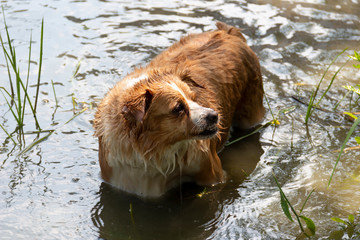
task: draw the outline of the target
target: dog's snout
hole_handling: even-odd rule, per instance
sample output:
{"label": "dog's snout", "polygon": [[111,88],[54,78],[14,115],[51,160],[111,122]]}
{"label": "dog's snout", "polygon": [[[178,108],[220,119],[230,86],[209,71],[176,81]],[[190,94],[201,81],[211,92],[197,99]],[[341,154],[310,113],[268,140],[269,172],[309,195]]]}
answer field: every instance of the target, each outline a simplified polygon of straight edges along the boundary
{"label": "dog's snout", "polygon": [[207,123],[210,124],[216,124],[218,121],[218,113],[212,110],[208,112],[205,118]]}

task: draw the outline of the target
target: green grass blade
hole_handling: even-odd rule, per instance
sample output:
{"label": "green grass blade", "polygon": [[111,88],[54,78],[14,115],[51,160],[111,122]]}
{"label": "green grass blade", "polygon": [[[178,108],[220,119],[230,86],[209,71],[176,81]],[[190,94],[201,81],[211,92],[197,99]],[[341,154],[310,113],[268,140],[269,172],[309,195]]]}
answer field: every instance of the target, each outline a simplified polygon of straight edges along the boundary
{"label": "green grass blade", "polygon": [[346,137],[344,142],[343,143],[338,156],[336,162],[334,166],[328,183],[328,187],[330,186],[332,179],[338,164],[341,156],[346,145],[350,137],[356,128],[359,124],[360,122],[360,118],[358,118],[353,124]]}
{"label": "green grass blade", "polygon": [[[39,131],[42,132],[48,132],[48,134],[41,138],[36,141],[35,141],[28,146],[22,151],[17,155],[19,156],[27,152],[33,148],[35,146],[40,143],[44,141],[53,134],[56,130],[47,130],[45,131]],[[81,114],[88,109],[86,108],[85,108],[80,111],[80,112],[76,114],[66,122],[61,126],[63,126],[65,125]]]}
{"label": "green grass blade", "polygon": [[2,47],[3,51],[6,64],[7,70],[10,86],[11,92],[11,96],[14,98],[15,95],[14,90],[13,84],[11,76],[11,74],[8,61],[8,56],[9,56],[7,52],[2,38],[0,34],[0,40]]}
{"label": "green grass blade", "polygon": [[54,130],[51,131],[45,136],[35,141],[28,146],[22,151],[17,155],[20,156],[32,149],[33,147],[40,143],[44,141],[51,135],[54,133]]}
{"label": "green grass blade", "polygon": [[313,104],[315,97],[315,90],[313,90],[310,98],[308,106],[307,111],[305,118],[305,124],[307,124],[309,119],[311,115],[311,110],[313,106]]}
{"label": "green grass blade", "polygon": [[11,136],[1,124],[0,125],[0,126],[7,135],[13,142],[16,146],[17,144]]}
{"label": "green grass blade", "polygon": [[22,109],[20,86],[19,82],[20,78],[19,72],[20,72],[19,68],[16,65],[16,52],[14,47],[12,46],[11,41],[10,35],[8,29],[8,27],[6,23],[4,11],[3,12],[3,17],[5,28],[7,38],[7,42],[10,53],[10,56],[6,49],[3,41],[1,38],[1,43],[5,54],[9,60],[13,70],[16,75],[16,82],[15,80],[16,88],[16,94],[17,94],[16,98],[18,103],[17,112],[18,124],[20,127],[23,126]]}
{"label": "green grass blade", "polygon": [[[32,34],[30,34],[29,52],[28,61],[28,65],[27,76],[25,90],[23,91],[27,92],[28,88],[29,79],[30,71],[31,54],[32,40]],[[24,107],[22,113],[22,117],[24,120],[25,112],[25,108],[26,107]],[[25,106],[26,104],[26,99],[28,98],[24,97],[23,101],[23,105]]]}
{"label": "green grass blade", "polygon": [[272,174],[277,186],[279,189],[281,195],[290,207],[291,210],[296,217],[298,223],[300,228],[301,232],[305,233],[304,229],[300,220],[299,216],[293,207],[290,202],[287,198],[280,185],[273,171]]}
{"label": "green grass blade", "polygon": [[33,115],[35,122],[37,128],[41,130],[39,123],[37,119],[36,112],[35,113],[34,108],[31,101],[29,96],[23,83],[20,78],[20,84],[21,86],[24,91],[25,97],[26,97],[30,107],[33,114]]}
{"label": "green grass blade", "polygon": [[[4,94],[3,91],[1,91],[4,97],[5,101],[6,101],[9,108],[13,115],[13,116],[18,124],[19,124],[20,121],[15,113],[12,108],[12,106],[7,99]],[[5,91],[10,97],[12,99],[11,95],[10,95],[4,87],[0,87],[0,89]],[[15,108],[17,108],[15,101],[14,104]]]}
{"label": "green grass blade", "polygon": [[53,80],[51,80],[52,86],[53,91],[56,105],[56,107],[60,106],[58,104],[57,96],[56,95],[55,88]]}
{"label": "green grass blade", "polygon": [[310,117],[312,113],[312,109],[313,105],[314,102],[318,92],[320,88],[320,86],[325,77],[326,74],[330,68],[332,66],[339,56],[343,54],[347,49],[348,48],[346,48],[333,59],[331,63],[330,63],[325,71],[322,76],[317,86],[310,99],[307,112],[305,119],[305,123],[307,124]]}
{"label": "green grass blade", "polygon": [[[8,42],[8,44],[11,56],[13,57],[11,57],[14,61],[13,60],[14,65],[16,63],[16,58],[15,49],[12,47],[11,40],[9,33],[7,23],[6,25],[5,14],[4,9],[2,6],[3,14],[3,18],[5,29],[6,34]],[[15,68],[16,70],[16,65]]]}
{"label": "green grass blade", "polygon": [[88,109],[87,107],[81,110],[81,111],[76,114],[66,122],[65,121],[64,125],[67,124],[75,118],[81,114]]}
{"label": "green grass blade", "polygon": [[275,122],[276,119],[274,115],[270,106],[269,102],[265,93],[265,90],[264,92],[264,97],[266,102],[268,106],[273,119]]}
{"label": "green grass blade", "polygon": [[347,91],[345,95],[340,99],[333,109],[333,111],[336,111],[341,102],[348,96],[351,91]]}
{"label": "green grass blade", "polygon": [[314,191],[314,188],[308,195],[302,206],[300,210],[300,213],[299,214],[301,215],[304,208],[307,202],[311,195]]}
{"label": "green grass blade", "polygon": [[71,80],[75,78],[79,71],[81,64],[81,59],[80,59],[77,64],[72,76]]}
{"label": "green grass blade", "polygon": [[312,113],[318,106],[323,98],[327,93],[330,89],[337,75],[348,62],[350,60],[347,60],[335,73],[332,78],[330,82],[330,83],[327,88],[313,108],[311,113],[312,115]]}
{"label": "green grass blade", "polygon": [[267,127],[271,125],[273,121],[270,121],[265,124],[259,127],[252,132],[246,135],[240,137],[232,141],[225,144],[225,146],[228,146],[235,143],[240,141],[258,132],[262,129]]}
{"label": "green grass blade", "polygon": [[22,117],[22,108],[25,108],[25,106],[22,106],[21,95],[21,86],[20,81],[21,83],[20,73],[20,69],[18,68],[16,72],[16,88],[17,92],[18,108],[18,116],[21,123],[20,122],[20,127],[23,126],[24,120]]}
{"label": "green grass blade", "polygon": [[40,52],[39,67],[38,74],[37,85],[35,98],[34,111],[36,113],[38,99],[40,83],[40,79],[42,66],[43,50],[43,41],[44,23],[44,19],[42,19],[41,29],[40,44]]}

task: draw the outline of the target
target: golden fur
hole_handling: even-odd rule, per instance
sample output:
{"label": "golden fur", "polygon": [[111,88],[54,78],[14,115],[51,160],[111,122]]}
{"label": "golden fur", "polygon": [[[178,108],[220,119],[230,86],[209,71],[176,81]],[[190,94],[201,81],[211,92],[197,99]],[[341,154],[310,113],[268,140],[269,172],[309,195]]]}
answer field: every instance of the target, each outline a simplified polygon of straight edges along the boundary
{"label": "golden fur", "polygon": [[103,179],[113,185],[125,191],[144,197],[160,197],[170,188],[184,180],[192,180],[202,185],[209,185],[225,182],[225,176],[220,159],[217,154],[227,140],[232,123],[244,128],[249,128],[260,122],[264,116],[262,79],[259,62],[255,54],[249,47],[239,29],[217,22],[218,30],[186,36],[153,59],[147,66],[136,69],[115,85],[104,98],[98,108],[94,122],[95,134],[99,139],[99,160]]}

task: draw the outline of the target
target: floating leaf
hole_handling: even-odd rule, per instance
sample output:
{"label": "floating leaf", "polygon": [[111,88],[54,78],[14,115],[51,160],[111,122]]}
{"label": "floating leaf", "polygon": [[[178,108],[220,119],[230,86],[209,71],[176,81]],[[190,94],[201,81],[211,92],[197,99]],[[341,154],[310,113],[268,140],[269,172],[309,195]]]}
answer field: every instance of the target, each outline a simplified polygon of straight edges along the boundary
{"label": "floating leaf", "polygon": [[312,235],[315,235],[316,229],[316,227],[314,223],[311,219],[304,216],[300,216],[300,218],[302,218],[305,222],[307,226],[307,228],[311,231]]}
{"label": "floating leaf", "polygon": [[[355,140],[360,146],[360,137],[358,136],[356,136],[355,139]],[[350,216],[350,215],[349,214],[349,216]]]}

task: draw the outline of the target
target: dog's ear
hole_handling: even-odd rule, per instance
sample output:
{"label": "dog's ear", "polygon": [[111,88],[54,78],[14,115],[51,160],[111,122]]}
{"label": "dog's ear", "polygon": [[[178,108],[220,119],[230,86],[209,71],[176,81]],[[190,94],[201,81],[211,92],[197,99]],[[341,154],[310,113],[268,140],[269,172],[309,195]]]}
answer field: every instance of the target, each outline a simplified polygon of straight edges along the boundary
{"label": "dog's ear", "polygon": [[151,104],[153,98],[153,94],[148,88],[146,91],[137,98],[133,99],[124,105],[122,112],[127,120],[134,120],[137,122],[142,122]]}

